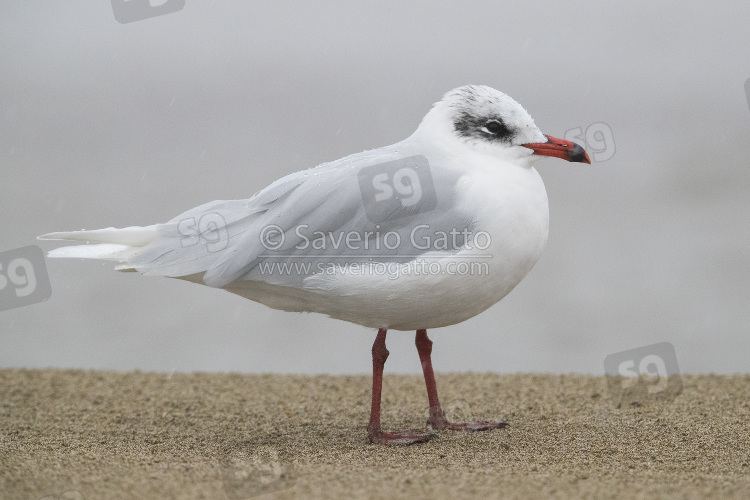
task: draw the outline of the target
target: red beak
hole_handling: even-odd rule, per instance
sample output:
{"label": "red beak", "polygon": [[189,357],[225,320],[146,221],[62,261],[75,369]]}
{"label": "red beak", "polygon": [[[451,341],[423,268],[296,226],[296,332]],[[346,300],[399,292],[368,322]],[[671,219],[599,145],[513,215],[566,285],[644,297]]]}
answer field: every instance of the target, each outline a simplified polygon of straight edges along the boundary
{"label": "red beak", "polygon": [[573,142],[546,135],[548,142],[544,143],[529,143],[521,145],[530,149],[537,155],[554,157],[563,159],[572,162],[579,162],[591,164],[590,158],[584,149],[579,145]]}

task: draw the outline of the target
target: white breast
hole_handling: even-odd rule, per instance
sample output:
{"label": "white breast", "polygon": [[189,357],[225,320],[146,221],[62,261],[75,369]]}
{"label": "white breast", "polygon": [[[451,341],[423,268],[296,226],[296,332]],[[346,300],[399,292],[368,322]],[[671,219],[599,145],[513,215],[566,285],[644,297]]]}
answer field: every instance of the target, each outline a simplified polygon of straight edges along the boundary
{"label": "white breast", "polygon": [[485,168],[474,168],[464,176],[458,187],[462,209],[474,216],[476,231],[485,231],[490,235],[491,243],[487,249],[464,249],[455,256],[442,258],[443,267],[453,266],[454,271],[462,265],[464,273],[449,273],[429,277],[429,281],[414,279],[400,279],[391,286],[400,293],[388,314],[388,326],[393,329],[407,330],[445,326],[458,323],[477,315],[501,300],[523,279],[536,263],[547,240],[549,219],[547,195],[542,181],[535,169],[512,166],[499,169],[494,161]]}

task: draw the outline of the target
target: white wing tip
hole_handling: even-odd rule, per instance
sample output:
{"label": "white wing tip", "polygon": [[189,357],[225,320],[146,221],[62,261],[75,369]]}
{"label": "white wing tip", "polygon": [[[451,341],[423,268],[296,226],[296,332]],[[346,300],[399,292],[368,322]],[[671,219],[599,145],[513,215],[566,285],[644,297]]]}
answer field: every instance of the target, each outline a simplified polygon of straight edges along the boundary
{"label": "white wing tip", "polygon": [[47,257],[52,258],[73,258],[94,259],[118,261],[124,261],[133,250],[132,248],[124,245],[108,244],[99,244],[97,245],[79,245],[62,247],[52,250],[47,253]]}
{"label": "white wing tip", "polygon": [[68,239],[64,236],[70,234],[66,232],[50,232],[52,233],[47,233],[43,235],[37,236],[37,240],[63,240]]}

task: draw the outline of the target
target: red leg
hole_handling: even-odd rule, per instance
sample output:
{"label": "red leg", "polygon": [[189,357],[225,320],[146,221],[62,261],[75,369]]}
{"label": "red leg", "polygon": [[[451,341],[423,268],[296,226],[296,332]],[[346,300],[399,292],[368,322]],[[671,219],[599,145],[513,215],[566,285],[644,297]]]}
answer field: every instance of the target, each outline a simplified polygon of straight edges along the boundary
{"label": "red leg", "polygon": [[381,430],[380,417],[380,411],[382,384],[382,379],[385,362],[389,354],[385,342],[387,329],[381,328],[378,332],[377,336],[372,348],[373,368],[373,380],[372,401],[370,421],[368,425],[368,435],[369,439],[372,443],[381,444],[404,445],[428,441],[433,435],[413,430],[404,430],[386,433]]}
{"label": "red leg", "polygon": [[507,427],[507,423],[501,422],[497,423],[491,422],[480,421],[461,423],[452,423],[446,420],[444,413],[441,408],[437,392],[433,368],[431,363],[432,341],[428,338],[426,330],[417,330],[415,341],[422,367],[427,389],[430,410],[430,414],[427,423],[433,428],[437,430],[453,430],[480,431]]}

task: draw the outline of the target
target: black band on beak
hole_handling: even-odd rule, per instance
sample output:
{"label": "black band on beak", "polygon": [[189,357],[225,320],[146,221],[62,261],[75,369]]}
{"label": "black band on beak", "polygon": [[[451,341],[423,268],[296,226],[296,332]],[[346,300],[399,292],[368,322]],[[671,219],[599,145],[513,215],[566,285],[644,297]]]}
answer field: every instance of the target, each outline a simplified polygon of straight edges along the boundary
{"label": "black band on beak", "polygon": [[568,151],[567,155],[569,162],[579,162],[586,163],[590,164],[590,160],[585,150],[577,143],[573,143],[573,149]]}

